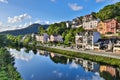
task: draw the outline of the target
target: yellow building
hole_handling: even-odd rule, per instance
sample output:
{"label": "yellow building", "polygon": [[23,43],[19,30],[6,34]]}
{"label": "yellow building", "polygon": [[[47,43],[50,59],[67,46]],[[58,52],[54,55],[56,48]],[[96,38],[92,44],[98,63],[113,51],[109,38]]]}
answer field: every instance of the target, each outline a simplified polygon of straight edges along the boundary
{"label": "yellow building", "polygon": [[105,34],[106,32],[106,27],[104,22],[102,21],[101,20],[98,24],[97,31],[101,34]]}
{"label": "yellow building", "polygon": [[100,72],[105,72],[103,71],[110,73],[112,77],[113,76],[116,76],[116,69],[110,66],[101,65],[100,68]]}

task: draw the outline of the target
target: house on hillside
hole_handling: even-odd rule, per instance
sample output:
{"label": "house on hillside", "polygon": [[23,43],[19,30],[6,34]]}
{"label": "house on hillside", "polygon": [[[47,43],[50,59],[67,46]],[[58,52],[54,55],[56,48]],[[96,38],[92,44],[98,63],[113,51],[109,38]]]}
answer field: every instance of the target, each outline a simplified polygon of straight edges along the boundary
{"label": "house on hillside", "polygon": [[63,39],[61,35],[51,35],[49,39],[49,41],[54,42],[63,42]]}
{"label": "house on hillside", "polygon": [[97,31],[101,33],[102,34],[111,33],[115,34],[117,30],[118,26],[118,24],[117,20],[113,19],[108,19],[110,20],[100,21],[98,24]]}
{"label": "house on hillside", "polygon": [[66,27],[69,28],[71,27],[71,21],[66,21]]}
{"label": "house on hillside", "polygon": [[90,14],[83,16],[82,21],[83,22],[87,22],[92,20],[97,18],[91,14]]}
{"label": "house on hillside", "polygon": [[47,43],[48,41],[49,35],[46,33],[42,33],[44,34],[39,35],[41,34],[35,34],[36,41],[38,41],[42,43]]}
{"label": "house on hillside", "polygon": [[82,26],[82,20],[78,17],[74,19],[73,19],[71,23],[72,23],[71,27],[74,28],[78,28]]}
{"label": "house on hillside", "polygon": [[[118,41],[120,41],[120,39],[116,37],[111,37],[111,38],[103,38],[103,39],[100,39],[98,40],[99,41],[94,44],[94,50],[105,50],[106,51],[114,52],[114,48],[115,48],[114,46],[115,46]],[[118,44],[117,44],[118,45]],[[117,46],[116,46],[117,47]]]}
{"label": "house on hillside", "polygon": [[101,37],[99,32],[88,31],[86,32],[76,34],[75,38],[76,48],[89,49],[93,49],[94,47],[94,45]]}
{"label": "house on hillside", "polygon": [[113,52],[114,53],[120,53],[120,41],[118,41],[115,45],[114,43]]}
{"label": "house on hillside", "polygon": [[96,30],[97,29],[97,25],[100,20],[95,17],[91,14],[89,15],[84,16],[82,20],[83,22],[83,28],[86,30]]}
{"label": "house on hillside", "polygon": [[118,23],[117,32],[120,32],[120,23]]}

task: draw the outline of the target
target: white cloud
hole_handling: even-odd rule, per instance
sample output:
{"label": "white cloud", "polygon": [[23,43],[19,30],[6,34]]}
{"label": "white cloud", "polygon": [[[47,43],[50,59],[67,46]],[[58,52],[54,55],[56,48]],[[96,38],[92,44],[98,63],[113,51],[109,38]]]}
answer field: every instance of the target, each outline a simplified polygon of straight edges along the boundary
{"label": "white cloud", "polygon": [[25,28],[31,25],[33,23],[31,22],[26,22],[26,23],[18,25],[16,28],[17,29]]}
{"label": "white cloud", "polygon": [[34,23],[30,22],[29,21],[29,25],[32,25]]}
{"label": "white cloud", "polygon": [[68,5],[72,10],[77,11],[84,9],[82,8],[84,7],[80,6],[76,3],[69,3]]}
{"label": "white cloud", "polygon": [[3,22],[0,22],[0,26],[3,26]]}
{"label": "white cloud", "polygon": [[62,77],[63,73],[60,72],[56,70],[52,72],[55,74],[60,78]]}
{"label": "white cloud", "polygon": [[33,23],[40,23],[41,21],[42,20],[37,20]]}
{"label": "white cloud", "polygon": [[33,23],[45,24],[50,24],[50,21],[46,20],[46,21],[38,19],[39,20],[34,21]]}
{"label": "white cloud", "polygon": [[99,76],[95,75],[91,77],[93,78],[90,80],[105,80],[105,79]]}
{"label": "white cloud", "polygon": [[120,0],[110,0],[111,4],[112,3],[120,2]]}
{"label": "white cloud", "polygon": [[32,73],[31,78],[34,78],[34,74],[33,75]]}
{"label": "white cloud", "polygon": [[117,2],[120,2],[120,0],[96,0],[96,3],[98,3],[106,1],[111,4],[112,3],[113,4]]}
{"label": "white cloud", "polygon": [[51,2],[55,2],[57,0],[51,0]]}
{"label": "white cloud", "polygon": [[9,50],[11,55],[15,57],[16,59],[25,60],[23,61],[28,61],[32,59],[33,57],[33,52],[31,55],[29,51],[29,54],[24,51],[26,50],[22,49],[20,50],[22,51],[18,51],[15,49],[11,49]]}
{"label": "white cloud", "polygon": [[44,23],[46,24],[50,24],[50,21],[45,21]]}
{"label": "white cloud", "polygon": [[1,3],[8,3],[8,0],[0,0]]}
{"label": "white cloud", "polygon": [[78,64],[77,64],[73,61],[70,65],[70,69],[73,68],[73,69],[77,69],[79,67]]}
{"label": "white cloud", "polygon": [[31,16],[26,13],[21,15],[17,16],[12,17],[14,18],[8,17],[8,23],[14,23],[21,22],[26,19],[31,19]]}
{"label": "white cloud", "polygon": [[96,0],[97,3],[105,1],[106,0]]}

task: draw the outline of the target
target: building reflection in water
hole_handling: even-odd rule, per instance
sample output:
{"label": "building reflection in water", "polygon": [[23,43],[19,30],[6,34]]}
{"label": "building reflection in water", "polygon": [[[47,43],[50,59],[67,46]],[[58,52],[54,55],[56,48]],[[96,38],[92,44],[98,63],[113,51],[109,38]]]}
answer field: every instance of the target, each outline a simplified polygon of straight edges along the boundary
{"label": "building reflection in water", "polygon": [[69,64],[71,60],[69,60],[71,59],[67,57],[60,54],[57,54],[52,52],[49,54],[52,61],[56,63],[67,64]]}
{"label": "building reflection in water", "polygon": [[106,65],[102,65],[101,64],[100,69],[101,76],[110,80],[120,80],[120,69],[119,68],[115,68],[111,66]]}
{"label": "building reflection in water", "polygon": [[37,50],[37,51],[39,54],[47,57],[49,54],[49,52],[47,51],[41,50]]}
{"label": "building reflection in water", "polygon": [[109,73],[113,76],[116,76],[116,69],[110,66],[101,65],[100,68],[100,72],[104,72],[105,71]]}
{"label": "building reflection in water", "polygon": [[81,58],[76,58],[74,59],[76,64],[80,64],[83,68],[84,66],[84,68],[86,71],[99,72],[99,67],[100,65],[95,62],[89,61],[90,60],[85,60]]}
{"label": "building reflection in water", "polygon": [[38,50],[36,51],[38,51],[40,55],[48,56],[49,55],[51,59],[54,63],[68,64],[72,64],[73,62],[77,65],[78,65],[82,66],[85,70],[86,72],[90,71],[96,73],[100,73],[100,76],[104,78],[106,80],[120,80],[120,69],[119,68],[115,68],[111,66],[105,65],[101,65],[95,62],[89,61],[90,60],[85,60],[81,58],[70,58],[66,56],[59,54],[58,54],[51,52],[49,53],[48,51]]}

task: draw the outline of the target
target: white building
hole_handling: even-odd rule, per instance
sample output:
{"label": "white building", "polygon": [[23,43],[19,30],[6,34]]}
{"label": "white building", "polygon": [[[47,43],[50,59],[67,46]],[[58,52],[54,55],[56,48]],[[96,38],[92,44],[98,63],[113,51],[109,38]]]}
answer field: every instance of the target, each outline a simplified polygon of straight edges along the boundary
{"label": "white building", "polygon": [[82,24],[78,25],[72,25],[71,27],[73,28],[77,28],[82,27]]}
{"label": "white building", "polygon": [[96,32],[89,31],[85,32],[76,34],[75,39],[76,46],[77,48],[90,49],[94,49],[94,45],[101,37],[99,32]]}
{"label": "white building", "polygon": [[78,17],[74,19],[73,19],[71,23],[72,23],[71,27],[74,28],[78,28],[82,26],[82,20]]}
{"label": "white building", "polygon": [[86,30],[93,30],[97,29],[97,25],[99,21],[100,20],[92,20],[88,22],[83,22],[83,28]]}
{"label": "white building", "polygon": [[82,20],[83,24],[83,28],[86,30],[92,30],[97,29],[97,25],[100,20],[101,19],[98,19],[94,16],[91,14],[84,16]]}
{"label": "white building", "polygon": [[63,39],[61,35],[51,35],[49,41],[54,42],[63,42]]}
{"label": "white building", "polygon": [[69,28],[70,28],[70,21],[67,21],[66,23],[66,27]]}
{"label": "white building", "polygon": [[118,41],[115,45],[114,43],[113,52],[114,53],[120,53],[120,41]]}
{"label": "white building", "polygon": [[49,35],[47,33],[43,33],[42,35],[37,34],[35,35],[36,41],[40,41],[40,42],[44,43],[48,42]]}

